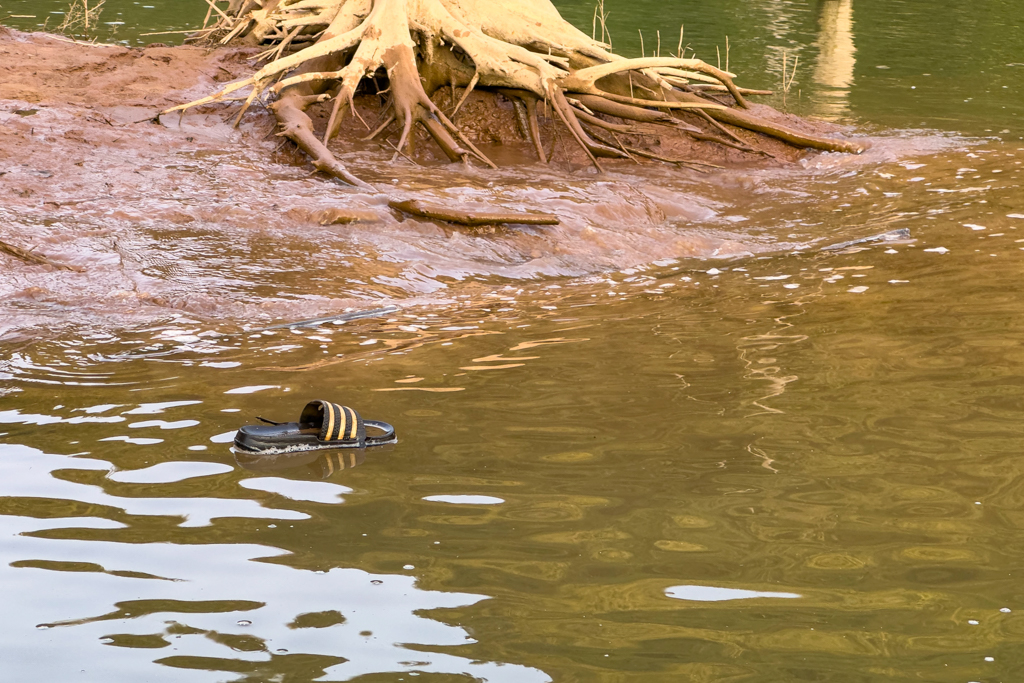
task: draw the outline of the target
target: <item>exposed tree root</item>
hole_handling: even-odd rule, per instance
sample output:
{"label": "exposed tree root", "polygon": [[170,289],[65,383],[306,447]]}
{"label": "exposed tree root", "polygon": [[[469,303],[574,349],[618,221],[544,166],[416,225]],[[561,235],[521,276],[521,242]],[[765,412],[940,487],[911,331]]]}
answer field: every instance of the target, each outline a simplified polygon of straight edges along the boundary
{"label": "exposed tree root", "polygon": [[468,226],[478,226],[508,224],[537,225],[558,225],[560,220],[552,214],[536,213],[494,212],[472,212],[460,209],[453,209],[427,204],[414,200],[389,202],[389,207],[404,213],[420,217]]}
{"label": "exposed tree root", "polygon": [[[377,130],[361,122],[373,138],[397,124],[400,131],[395,154],[405,156],[417,128],[424,130],[450,161],[492,163],[451,120],[475,89],[497,91],[512,101],[522,134],[532,144],[541,162],[548,162],[538,120],[540,108],[553,115],[600,172],[600,158],[625,159],[640,156],[680,164],[690,164],[631,149],[618,141],[617,134],[652,135],[637,124],[661,124],[699,139],[762,154],[719,124],[725,123],[771,136],[796,146],[857,153],[865,149],[857,142],[816,137],[764,120],[749,111],[746,96],[766,93],[735,86],[733,75],[698,60],[669,57],[621,58],[562,19],[549,0],[219,0],[207,0],[214,25],[202,33],[221,43],[239,42],[267,47],[261,56],[269,61],[250,77],[227,85],[214,95],[174,108],[185,109],[206,103],[233,101],[241,90],[246,100],[236,122],[250,104],[269,99],[282,132],[309,156],[316,168],[349,184],[367,188],[327,147],[349,114],[358,119],[354,98],[361,87],[387,97]],[[306,110],[312,103],[333,101],[326,131],[318,138]],[[682,121],[674,113],[697,112],[720,127],[726,138],[711,135]],[[442,87],[463,91],[450,116],[441,111],[431,97]],[[724,94],[736,107],[701,96],[702,90]],[[593,133],[600,128],[613,138]]]}
{"label": "exposed tree root", "polygon": [[[796,146],[843,153],[860,154],[866,149],[863,144],[853,140],[844,140],[814,136],[770,122],[745,112],[729,108],[707,111],[708,116],[721,123],[727,123],[744,129],[766,134]],[[696,101],[701,99],[697,95],[681,92],[672,94],[676,98],[688,101]]]}
{"label": "exposed tree root", "polygon": [[517,121],[521,129],[522,134],[530,140],[533,144],[539,159],[543,163],[548,163],[540,133],[537,105],[540,100],[538,96],[529,91],[502,88],[497,91],[511,100],[516,109]]}
{"label": "exposed tree root", "polygon": [[324,101],[328,97],[324,95],[310,96],[291,95],[282,98],[270,105],[279,123],[281,130],[279,134],[290,139],[309,156],[313,164],[318,170],[331,175],[363,189],[373,189],[369,185],[350,173],[344,165],[337,160],[324,143],[317,138],[314,132],[311,119],[306,115],[305,110],[313,101]]}

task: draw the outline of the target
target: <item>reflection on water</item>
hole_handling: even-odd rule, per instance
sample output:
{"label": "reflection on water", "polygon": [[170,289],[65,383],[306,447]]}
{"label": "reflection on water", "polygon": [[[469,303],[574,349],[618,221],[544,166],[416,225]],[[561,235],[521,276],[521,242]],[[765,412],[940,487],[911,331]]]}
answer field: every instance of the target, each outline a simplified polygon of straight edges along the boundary
{"label": "reflection on water", "polygon": [[[353,569],[290,568],[288,552],[275,547],[182,536],[133,539],[138,514],[181,518],[184,526],[196,526],[196,513],[206,526],[225,519],[238,521],[279,520],[263,529],[295,529],[294,522],[310,515],[289,510],[270,511],[250,500],[217,501],[203,495],[214,476],[226,474],[222,465],[170,461],[141,470],[117,471],[110,462],[81,456],[50,455],[24,446],[0,444],[0,499],[7,514],[0,516],[0,576],[7,595],[3,622],[5,674],[19,680],[65,678],[86,666],[87,680],[112,680],[103,646],[127,648],[117,664],[117,678],[220,681],[227,672],[267,680],[286,673],[345,680],[376,673],[405,671],[457,675],[496,681],[549,681],[549,677],[528,668],[494,664],[439,652],[425,653],[422,648],[465,647],[473,641],[464,630],[423,616],[422,611],[471,606],[487,596],[419,590],[407,574],[373,574]],[[280,499],[340,504],[336,491],[351,492],[343,486],[262,477],[237,481],[242,488],[273,493]],[[185,483],[197,494],[182,505],[158,494],[152,484]],[[153,671],[150,662],[190,672],[179,677]],[[61,650],[62,657],[42,660],[36,655],[41,647]],[[135,492],[126,498],[101,492],[108,487]],[[56,581],[58,590],[39,592],[36,587]],[[89,472],[110,472],[106,479],[89,476]],[[59,584],[63,572],[74,582]],[[109,483],[149,485],[148,489]]]}
{"label": "reflection on water", "polygon": [[[757,199],[720,208],[745,215],[748,234],[780,248],[730,260],[673,259],[582,277],[492,283],[445,307],[406,307],[378,319],[240,334],[231,322],[176,320],[83,338],[71,332],[5,349],[0,437],[1,570],[14,607],[0,623],[0,646],[20,676],[108,680],[119,675],[156,680],[397,680],[417,674],[454,681],[841,680],[1008,680],[1023,667],[1024,595],[1013,576],[1022,559],[1024,413],[1019,272],[1024,254],[1024,147],[917,140],[934,150],[911,157],[884,146],[865,162],[824,155],[793,176],[761,178],[774,205]],[[311,396],[334,398],[396,425],[403,442],[324,465],[318,453],[252,470],[230,450],[233,431],[256,415],[284,415]],[[886,232],[900,239],[857,240]]]}
{"label": "reflection on water", "polygon": [[856,49],[854,42],[853,0],[821,0],[819,7],[819,35],[816,45],[819,51],[814,73],[814,81],[823,87],[819,92],[819,96],[825,99],[825,103],[819,104],[827,118],[839,118],[848,112],[850,87],[853,85],[856,62]]}
{"label": "reflection on water", "polygon": [[[304,469],[313,477],[319,479],[327,479],[345,470],[351,469],[365,462],[366,456],[366,449],[347,449],[343,450],[314,452],[294,452],[268,455],[264,454],[258,455],[235,449],[235,462],[244,469],[255,471],[299,470]],[[393,449],[387,447],[373,450],[375,452],[385,453]]]}
{"label": "reflection on water", "polygon": [[[4,536],[18,539],[4,544],[0,574],[8,591],[5,621],[5,674],[14,680],[79,678],[85,680],[279,680],[279,676],[348,680],[376,674],[407,672],[447,675],[461,679],[503,681],[550,681],[543,673],[524,667],[489,663],[438,652],[424,652],[421,648],[466,647],[472,640],[465,631],[419,614],[472,605],[484,596],[418,590],[412,576],[372,574],[350,568],[301,572],[279,563],[283,552],[272,547],[232,544],[145,544],[126,554],[120,543],[98,540],[53,540],[52,535],[111,528],[104,521],[87,518],[34,521],[2,516]],[[75,584],[46,597],[31,587],[68,571]],[[42,659],[33,655],[42,644],[63,656]],[[29,623],[41,617],[56,620],[46,623]],[[116,668],[102,663],[117,660]]]}

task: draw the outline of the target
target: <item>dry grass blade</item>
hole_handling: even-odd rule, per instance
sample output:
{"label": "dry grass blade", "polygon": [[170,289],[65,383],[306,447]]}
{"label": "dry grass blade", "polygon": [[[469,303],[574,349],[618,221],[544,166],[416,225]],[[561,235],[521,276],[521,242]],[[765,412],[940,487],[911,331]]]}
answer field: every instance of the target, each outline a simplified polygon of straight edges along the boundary
{"label": "dry grass blade", "polygon": [[593,33],[592,38],[596,39],[597,27],[599,24],[601,31],[601,37],[599,42],[610,48],[612,47],[612,40],[610,32],[607,25],[607,21],[610,15],[605,10],[604,0],[598,0],[595,7]]}
{"label": "dry grass blade", "polygon": [[[209,11],[215,11],[221,16],[224,21],[230,22],[232,20],[220,8],[216,6],[214,0],[206,0],[209,7]],[[208,22],[209,13],[207,20]]]}
{"label": "dry grass blade", "polygon": [[799,55],[794,55],[794,59],[792,67],[787,75],[788,59],[788,51],[783,50],[783,64],[782,87],[783,94],[788,94],[795,80],[798,63],[799,59]]}
{"label": "dry grass blade", "polygon": [[90,7],[89,0],[73,0],[65,13],[64,19],[61,24],[56,27],[56,31],[65,35],[87,33],[99,23],[99,18],[106,0],[98,0]]}

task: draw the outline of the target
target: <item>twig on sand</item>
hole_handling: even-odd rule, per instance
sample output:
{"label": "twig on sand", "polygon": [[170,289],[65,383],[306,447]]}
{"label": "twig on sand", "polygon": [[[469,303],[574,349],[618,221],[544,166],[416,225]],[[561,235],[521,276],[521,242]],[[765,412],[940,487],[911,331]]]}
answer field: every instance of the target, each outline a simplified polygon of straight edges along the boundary
{"label": "twig on sand", "polygon": [[397,156],[399,155],[407,160],[415,166],[419,166],[421,165],[409,156],[393,143],[389,140],[386,140],[387,144],[391,146],[394,150]]}

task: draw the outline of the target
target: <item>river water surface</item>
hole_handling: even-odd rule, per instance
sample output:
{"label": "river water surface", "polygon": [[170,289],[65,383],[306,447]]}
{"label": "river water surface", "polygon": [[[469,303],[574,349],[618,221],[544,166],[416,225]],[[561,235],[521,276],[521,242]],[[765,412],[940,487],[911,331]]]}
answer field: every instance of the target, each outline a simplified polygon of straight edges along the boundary
{"label": "river water surface", "polygon": [[[0,680],[108,681],[645,681],[1019,681],[1024,673],[1024,373],[1024,35],[1016,2],[746,1],[703,3],[607,2],[617,48],[638,54],[659,28],[674,50],[680,22],[697,54],[712,63],[730,35],[730,66],[752,86],[778,87],[782,61],[799,56],[796,84],[775,105],[844,124],[873,143],[863,156],[813,155],[789,169],[693,174],[646,167],[635,175],[566,178],[534,168],[475,175],[395,171],[399,184],[448,195],[552,206],[568,218],[557,231],[446,232],[389,220],[305,236],[299,221],[247,231],[246,223],[283,196],[310,202],[338,188],[232,147],[220,159],[196,154],[172,192],[142,191],[118,214],[107,199],[52,220],[23,202],[0,207],[7,229],[49,236],[50,253],[79,252],[101,277],[4,262],[0,283]],[[401,441],[346,463],[313,462],[278,471],[245,470],[229,449],[232,434],[256,415],[291,420],[311,398],[334,399],[396,426]],[[193,26],[205,11],[200,1],[107,2],[105,21],[122,21],[113,40],[151,42],[143,33]],[[318,315],[388,306],[379,317],[291,329],[274,325]],[[43,16],[43,0],[2,0],[7,14]],[[564,14],[590,30],[592,4],[562,2]],[[22,16],[7,21],[27,30],[40,21]]]}

